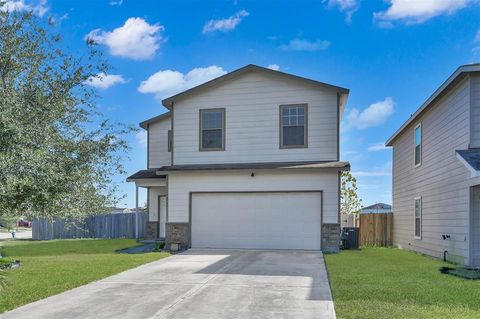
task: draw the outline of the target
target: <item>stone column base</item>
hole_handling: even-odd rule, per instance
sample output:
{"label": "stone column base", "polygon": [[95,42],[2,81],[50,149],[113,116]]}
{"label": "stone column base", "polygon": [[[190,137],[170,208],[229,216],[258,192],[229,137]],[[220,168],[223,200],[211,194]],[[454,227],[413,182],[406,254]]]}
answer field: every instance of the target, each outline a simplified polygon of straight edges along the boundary
{"label": "stone column base", "polygon": [[152,221],[147,221],[145,238],[148,240],[153,240],[158,239],[158,222]]}
{"label": "stone column base", "polygon": [[178,243],[178,250],[184,250],[188,249],[190,244],[189,237],[189,223],[174,223],[168,222],[170,223],[166,223],[166,236],[165,240],[166,244],[166,248],[170,250],[176,247]]}
{"label": "stone column base", "polygon": [[341,227],[339,223],[334,223],[328,224],[324,223],[322,226],[322,252],[331,252],[338,253],[339,251],[340,243]]}

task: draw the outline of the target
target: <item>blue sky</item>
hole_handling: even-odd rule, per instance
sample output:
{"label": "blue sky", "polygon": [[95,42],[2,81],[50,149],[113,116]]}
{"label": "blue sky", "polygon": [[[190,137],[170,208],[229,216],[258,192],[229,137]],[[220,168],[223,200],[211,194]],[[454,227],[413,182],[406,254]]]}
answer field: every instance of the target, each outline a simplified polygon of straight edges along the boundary
{"label": "blue sky", "polygon": [[[136,125],[142,121],[166,111],[158,101],[163,97],[250,63],[278,68],[282,71],[349,88],[351,92],[342,123],[341,136],[341,158],[351,162],[352,171],[358,180],[359,193],[365,205],[380,202],[391,203],[391,151],[381,145],[459,65],[480,61],[480,3],[476,0],[398,0],[376,1],[347,0],[287,1],[181,1],[101,0],[66,1],[44,0],[40,1],[10,0],[6,6],[22,10],[29,8],[44,18],[53,17],[70,50],[81,53],[86,35],[94,38],[101,46],[112,69],[101,81],[94,79],[91,84],[96,86],[100,95],[98,102],[100,110],[110,119]],[[132,150],[123,161],[129,174],[146,167],[145,133],[139,132],[128,137]],[[134,206],[134,185],[124,182],[126,176],[115,176],[121,192],[128,194],[119,206]],[[141,192],[140,203],[145,202],[145,193]]]}

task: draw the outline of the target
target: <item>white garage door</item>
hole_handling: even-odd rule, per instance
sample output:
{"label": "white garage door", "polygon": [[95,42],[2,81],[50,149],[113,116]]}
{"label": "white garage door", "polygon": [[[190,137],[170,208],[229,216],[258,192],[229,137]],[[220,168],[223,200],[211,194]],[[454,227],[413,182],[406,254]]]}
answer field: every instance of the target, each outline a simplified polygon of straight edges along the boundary
{"label": "white garage door", "polygon": [[269,249],[301,249],[320,250],[321,212],[321,192],[273,192],[271,193],[198,193],[192,195],[191,221],[192,229],[192,248],[246,248]]}

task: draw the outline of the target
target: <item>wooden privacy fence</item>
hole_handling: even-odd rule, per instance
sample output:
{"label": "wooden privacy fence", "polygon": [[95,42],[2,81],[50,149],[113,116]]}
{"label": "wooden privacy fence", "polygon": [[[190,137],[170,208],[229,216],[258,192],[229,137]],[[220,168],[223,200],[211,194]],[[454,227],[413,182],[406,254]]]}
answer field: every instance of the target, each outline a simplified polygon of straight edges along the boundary
{"label": "wooden privacy fence", "polygon": [[372,213],[370,214],[360,214],[360,246],[391,246],[393,243],[393,213]]}
{"label": "wooden privacy fence", "polygon": [[[34,220],[32,224],[32,239],[37,240],[65,239],[70,238],[135,238],[135,223],[136,213],[123,213],[119,214],[93,215],[81,220],[72,222],[61,219],[50,221],[44,219]],[[148,217],[148,213],[138,213],[139,237],[145,237],[146,231],[146,224]]]}

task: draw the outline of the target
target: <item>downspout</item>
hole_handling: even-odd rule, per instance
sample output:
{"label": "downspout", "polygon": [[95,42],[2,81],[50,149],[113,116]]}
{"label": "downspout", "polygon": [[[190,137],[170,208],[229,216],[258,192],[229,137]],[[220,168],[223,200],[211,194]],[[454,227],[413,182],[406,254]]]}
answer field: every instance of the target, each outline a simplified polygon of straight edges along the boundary
{"label": "downspout", "polygon": [[135,200],[136,204],[135,213],[135,238],[138,239],[139,237],[139,227],[138,229],[139,223],[138,218],[139,214],[138,201],[138,188],[139,188],[137,184],[135,185],[136,189],[136,196]]}

